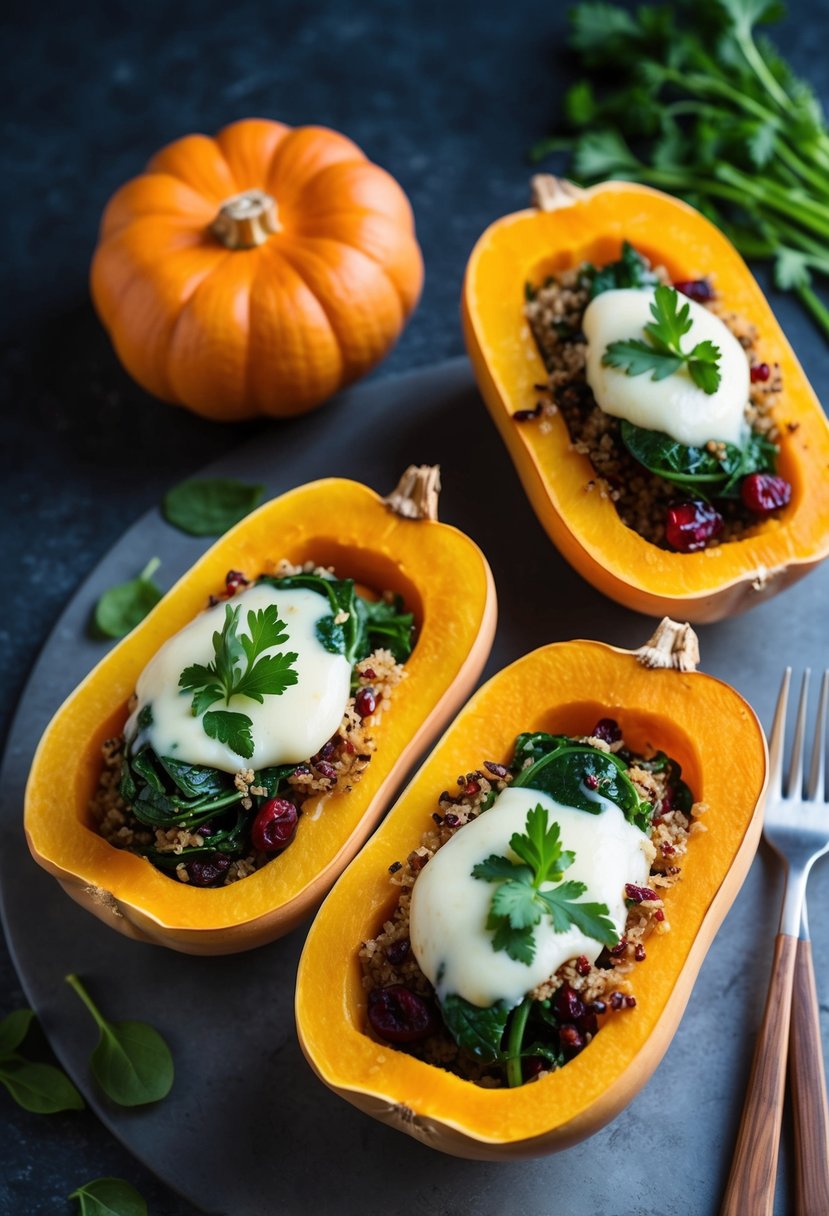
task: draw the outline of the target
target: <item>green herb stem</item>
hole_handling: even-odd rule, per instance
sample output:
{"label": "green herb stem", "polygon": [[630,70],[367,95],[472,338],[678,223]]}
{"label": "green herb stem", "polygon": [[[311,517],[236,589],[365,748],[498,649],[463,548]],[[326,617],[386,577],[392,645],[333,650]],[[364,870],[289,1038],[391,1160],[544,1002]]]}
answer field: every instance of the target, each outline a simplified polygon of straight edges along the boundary
{"label": "green herb stem", "polygon": [[804,284],[796,287],[796,293],[801,302],[822,330],[825,336],[829,339],[829,310],[810,286]]}
{"label": "green herb stem", "polygon": [[509,1087],[520,1087],[523,1083],[523,1076],[521,1051],[527,1022],[531,1006],[533,1002],[532,997],[528,995],[512,1014],[508,1039],[508,1046],[506,1070],[507,1082]]}
{"label": "green herb stem", "polygon": [[84,1004],[98,1026],[102,1030],[106,1029],[107,1023],[86,991],[79,978],[74,974],[65,975],[65,980],[76,993]]}

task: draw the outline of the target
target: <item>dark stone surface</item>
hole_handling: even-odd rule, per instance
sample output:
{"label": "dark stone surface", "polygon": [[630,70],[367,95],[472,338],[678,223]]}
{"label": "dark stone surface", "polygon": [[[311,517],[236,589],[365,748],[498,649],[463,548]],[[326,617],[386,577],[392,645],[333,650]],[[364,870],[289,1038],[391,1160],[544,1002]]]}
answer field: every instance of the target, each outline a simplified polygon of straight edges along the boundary
{"label": "dark stone surface", "polygon": [[[0,637],[5,694],[0,711],[0,738],[34,659],[61,609],[88,571],[132,522],[157,501],[164,489],[257,432],[262,423],[220,428],[147,398],[120,370],[87,300],[86,277],[100,212],[111,192],[166,141],[194,130],[212,131],[230,120],[253,114],[338,126],[397,177],[412,198],[428,271],[423,301],[400,345],[375,375],[384,376],[462,352],[456,304],[467,253],[486,223],[526,202],[525,148],[548,129],[569,74],[563,47],[564,8],[530,3],[337,3],[160,3],[148,0],[139,6],[117,3],[43,7],[15,3],[5,34],[8,97],[0,188],[5,212],[5,301],[10,314],[3,357],[2,550],[6,587]],[[8,1126],[0,1142],[0,1212],[69,1212],[65,1196],[81,1182],[106,1173],[129,1177],[164,1216],[188,1216],[194,1210],[156,1182],[87,1114],[40,1118],[22,1113],[0,1092],[0,1114]],[[813,54],[829,33],[829,7],[799,1],[790,20],[774,32],[780,49],[826,98],[828,87],[826,58]],[[827,388],[824,346],[792,300],[772,295],[774,306],[818,392]],[[6,954],[0,963],[3,1013],[24,1001]]]}

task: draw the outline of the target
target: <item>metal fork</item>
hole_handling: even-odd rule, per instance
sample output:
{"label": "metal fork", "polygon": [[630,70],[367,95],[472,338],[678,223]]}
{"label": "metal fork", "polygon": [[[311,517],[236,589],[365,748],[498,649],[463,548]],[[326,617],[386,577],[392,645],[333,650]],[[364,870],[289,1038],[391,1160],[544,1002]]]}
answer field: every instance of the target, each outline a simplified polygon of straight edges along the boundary
{"label": "metal fork", "polygon": [[[769,784],[763,834],[786,864],[786,885],[763,1020],[758,1037],[735,1152],[723,1202],[722,1216],[772,1216],[790,1028],[792,1037],[792,1076],[797,1148],[798,1213],[802,1216],[825,1216],[829,1211],[829,1158],[827,1104],[815,987],[808,933],[802,918],[807,877],[814,861],[829,850],[829,808],[825,767],[825,744],[829,671],[823,673],[811,763],[805,798],[803,794],[803,750],[806,722],[809,671],[803,677],[788,776],[784,794],[782,773],[786,715],[791,669],[786,670],[780,690],[771,737]],[[792,1011],[793,984],[796,988],[796,1005]]]}

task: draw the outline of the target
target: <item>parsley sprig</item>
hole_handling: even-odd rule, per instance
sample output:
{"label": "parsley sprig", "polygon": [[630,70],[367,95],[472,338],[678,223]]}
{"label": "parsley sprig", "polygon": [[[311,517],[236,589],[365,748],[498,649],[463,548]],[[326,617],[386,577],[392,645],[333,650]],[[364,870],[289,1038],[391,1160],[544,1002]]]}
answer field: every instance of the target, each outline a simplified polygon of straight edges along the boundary
{"label": "parsley sprig", "polygon": [[[562,849],[558,822],[548,823],[548,810],[539,804],[528,811],[524,833],[513,833],[508,846],[521,860],[519,864],[506,857],[493,854],[473,868],[472,875],[477,879],[499,884],[492,896],[487,926],[493,933],[493,950],[503,950],[516,961],[531,965],[536,949],[534,930],[544,916],[550,916],[555,933],[563,933],[573,926],[607,946],[616,945],[619,939],[605,904],[577,901],[586,891],[586,884],[576,881],[561,882],[564,871],[572,865],[576,855]],[[556,882],[555,887],[542,890],[542,885]]]}
{"label": "parsley sprig", "polygon": [[660,381],[686,366],[692,381],[708,395],[715,393],[721,381],[719,365],[721,349],[709,340],[700,341],[689,351],[682,350],[682,339],[693,326],[688,302],[679,307],[678,291],[662,284],[655,290],[650,310],[654,320],[644,327],[647,342],[636,339],[612,342],[607,348],[602,358],[603,365],[623,369],[631,377],[651,372],[653,380]]}
{"label": "parsley sprig", "polygon": [[194,716],[203,716],[203,728],[208,736],[226,744],[240,757],[249,758],[253,755],[252,720],[244,713],[227,710],[211,710],[211,706],[222,699],[228,706],[233,697],[245,696],[262,704],[266,695],[280,695],[299,680],[294,665],[298,657],[296,652],[263,653],[289,639],[285,622],[280,620],[276,603],[247,614],[247,634],[238,632],[241,606],[227,604],[222,630],[213,633],[214,660],[208,664],[194,664],[183,670],[178,685],[184,690],[193,692],[192,711]]}

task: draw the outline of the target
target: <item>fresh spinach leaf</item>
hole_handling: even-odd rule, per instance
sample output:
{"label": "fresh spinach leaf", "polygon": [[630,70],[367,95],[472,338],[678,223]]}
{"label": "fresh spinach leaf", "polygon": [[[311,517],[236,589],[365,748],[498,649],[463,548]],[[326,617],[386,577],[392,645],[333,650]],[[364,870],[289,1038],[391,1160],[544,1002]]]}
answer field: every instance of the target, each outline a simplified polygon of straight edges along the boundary
{"label": "fresh spinach leaf", "polygon": [[101,595],[94,609],[93,618],[94,629],[99,636],[118,639],[125,636],[141,622],[163,597],[163,592],[153,580],[153,575],[160,565],[159,558],[153,558],[136,578],[110,588]]}
{"label": "fresh spinach leaf", "polygon": [[440,1003],[441,1013],[448,1030],[458,1045],[485,1061],[495,1061],[501,1058],[501,1044],[510,1010],[506,1002],[500,1002],[488,1007],[477,1007],[456,994],[449,994]]}
{"label": "fresh spinach leaf", "polygon": [[69,975],[65,978],[91,1014],[100,1032],[99,1041],[90,1059],[91,1070],[102,1091],[113,1101],[120,1105],[130,1107],[156,1102],[168,1094],[173,1084],[174,1066],[169,1048],[160,1034],[148,1024],[137,1021],[110,1022],[101,1014],[77,976]]}
{"label": "fresh spinach leaf", "polygon": [[10,1012],[0,1023],[0,1055],[6,1055],[13,1052],[21,1045],[27,1034],[35,1015],[31,1009],[21,1009]]}
{"label": "fresh spinach leaf", "polygon": [[163,499],[162,512],[166,520],[181,531],[194,536],[219,536],[245,517],[261,502],[264,492],[264,486],[247,484],[234,479],[216,479],[199,478],[184,481],[169,491]]}
{"label": "fresh spinach leaf", "polygon": [[69,1199],[77,1199],[79,1203],[79,1216],[147,1216],[148,1210],[146,1202],[137,1190],[129,1183],[121,1179],[110,1177],[105,1177],[88,1182],[70,1194]]}
{"label": "fresh spinach leaf", "polygon": [[16,1103],[23,1108],[33,1113],[44,1114],[83,1109],[85,1104],[80,1094],[66,1075],[58,1068],[50,1064],[30,1061],[14,1052],[0,1057],[0,1080]]}

